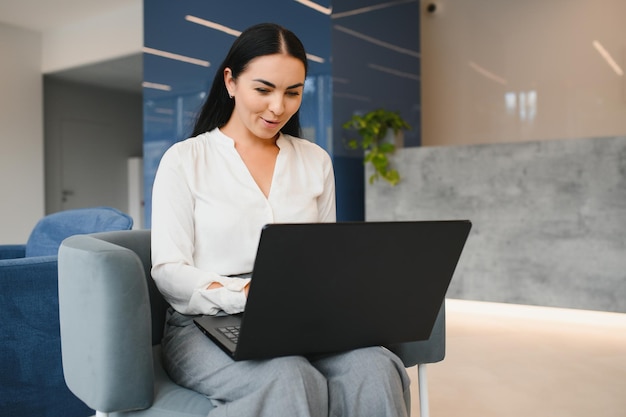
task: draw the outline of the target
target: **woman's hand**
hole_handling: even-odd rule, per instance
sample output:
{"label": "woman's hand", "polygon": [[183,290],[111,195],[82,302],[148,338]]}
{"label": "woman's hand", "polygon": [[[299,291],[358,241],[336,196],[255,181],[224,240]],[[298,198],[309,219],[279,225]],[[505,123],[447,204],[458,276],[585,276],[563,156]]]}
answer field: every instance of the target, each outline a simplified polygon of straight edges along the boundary
{"label": "woman's hand", "polygon": [[[216,289],[224,287],[223,286],[221,283],[217,282],[213,282],[206,288],[210,290],[212,289]],[[243,290],[246,297],[247,299],[249,291],[249,287],[250,283],[248,282],[245,286]]]}
{"label": "woman's hand", "polygon": [[216,289],[224,287],[223,286],[221,283],[217,282],[213,282],[206,288],[210,290],[212,289]]}

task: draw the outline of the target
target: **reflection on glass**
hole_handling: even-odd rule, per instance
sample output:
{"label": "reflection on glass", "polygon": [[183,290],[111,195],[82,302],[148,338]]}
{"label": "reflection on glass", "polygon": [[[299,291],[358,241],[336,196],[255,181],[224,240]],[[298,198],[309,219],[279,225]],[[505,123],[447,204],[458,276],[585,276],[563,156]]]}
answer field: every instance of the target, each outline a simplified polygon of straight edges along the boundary
{"label": "reflection on glass", "polygon": [[513,115],[516,113],[517,103],[517,97],[516,93],[512,92],[507,92],[505,95],[505,107],[508,114]]}
{"label": "reflection on glass", "polygon": [[510,92],[505,93],[504,99],[506,112],[510,115],[518,115],[520,121],[533,123],[537,115],[538,95],[537,91],[533,90],[525,92],[523,91],[518,93]]}

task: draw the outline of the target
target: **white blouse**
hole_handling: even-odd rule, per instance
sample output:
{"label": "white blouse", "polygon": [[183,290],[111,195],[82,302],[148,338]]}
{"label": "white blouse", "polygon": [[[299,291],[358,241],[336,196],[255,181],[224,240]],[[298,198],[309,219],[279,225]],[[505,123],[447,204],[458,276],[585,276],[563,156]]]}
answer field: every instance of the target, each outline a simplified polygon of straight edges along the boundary
{"label": "white blouse", "polygon": [[[276,142],[279,150],[268,198],[263,194],[236,150],[232,139],[217,129],[177,143],[167,150],[160,163],[153,186],[152,217],[152,275],[159,289],[170,305],[183,314],[216,314],[221,310],[231,315],[244,310],[246,299],[243,290],[249,279],[228,277],[252,271],[261,229],[267,223],[335,222],[336,218],[334,174],[330,157],[321,147],[307,140],[281,134]],[[205,289],[213,282],[220,282],[224,287],[210,290]]]}

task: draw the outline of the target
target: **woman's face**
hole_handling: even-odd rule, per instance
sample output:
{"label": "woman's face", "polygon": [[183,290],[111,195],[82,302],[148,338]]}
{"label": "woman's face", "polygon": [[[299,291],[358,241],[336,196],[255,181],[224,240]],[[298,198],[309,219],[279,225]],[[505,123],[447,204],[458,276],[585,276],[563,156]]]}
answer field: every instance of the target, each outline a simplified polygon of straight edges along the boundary
{"label": "woman's face", "polygon": [[235,103],[233,112],[230,119],[224,127],[231,135],[256,139],[272,139],[297,111],[301,105],[305,76],[304,64],[298,59],[286,54],[272,54],[258,57],[250,61],[247,67],[236,80],[232,76],[232,71],[227,67],[224,73],[224,80],[227,88]]}

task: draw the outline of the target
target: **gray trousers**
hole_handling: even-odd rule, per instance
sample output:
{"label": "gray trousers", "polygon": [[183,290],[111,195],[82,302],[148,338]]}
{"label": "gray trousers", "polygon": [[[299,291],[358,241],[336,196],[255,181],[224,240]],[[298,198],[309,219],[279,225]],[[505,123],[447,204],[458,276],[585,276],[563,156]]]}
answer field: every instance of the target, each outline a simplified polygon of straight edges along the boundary
{"label": "gray trousers", "polygon": [[392,353],[381,347],[363,348],[310,361],[303,357],[294,356],[254,361],[234,361],[200,331],[193,322],[193,317],[183,315],[170,309],[166,322],[164,338],[162,342],[165,368],[173,380],[178,384],[206,395],[217,407],[209,413],[210,417],[228,416],[235,417],[276,417],[280,416],[299,417],[384,417],[408,417],[405,399],[409,389],[410,380],[400,359]]}

